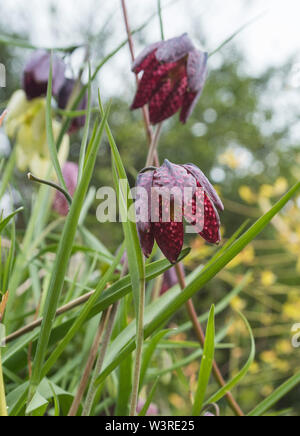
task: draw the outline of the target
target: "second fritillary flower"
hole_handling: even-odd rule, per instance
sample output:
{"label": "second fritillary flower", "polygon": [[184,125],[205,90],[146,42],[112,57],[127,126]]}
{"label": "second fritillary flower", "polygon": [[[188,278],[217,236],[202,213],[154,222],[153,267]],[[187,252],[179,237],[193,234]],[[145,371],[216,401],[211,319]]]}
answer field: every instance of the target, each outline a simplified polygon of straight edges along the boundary
{"label": "second fritillary flower", "polygon": [[143,75],[140,82],[137,93],[131,108],[138,109],[149,103],[150,120],[152,124],[157,124],[172,116],[181,109],[180,120],[182,123],[186,123],[202,93],[207,75],[207,64],[208,54],[196,49],[186,33],[182,36],[153,44],[146,48],[136,60],[133,65],[133,71],[137,74],[143,71]]}

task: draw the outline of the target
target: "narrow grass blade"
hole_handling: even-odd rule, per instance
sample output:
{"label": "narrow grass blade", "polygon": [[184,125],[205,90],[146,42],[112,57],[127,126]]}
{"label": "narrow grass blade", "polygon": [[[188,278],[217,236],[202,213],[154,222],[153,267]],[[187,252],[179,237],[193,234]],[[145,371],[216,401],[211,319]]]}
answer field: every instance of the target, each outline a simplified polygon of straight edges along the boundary
{"label": "narrow grass blade", "polygon": [[43,317],[43,321],[38,342],[36,354],[34,361],[31,382],[31,389],[29,397],[31,399],[41,379],[42,373],[42,369],[55,316],[64,282],[67,269],[76,233],[81,210],[83,204],[87,193],[92,176],[99,148],[109,112],[109,107],[98,128],[96,137],[94,139],[90,154],[84,170],[84,175],[80,184],[78,185],[70,211],[64,227],[63,232],[57,253],[48,290]]}
{"label": "narrow grass blade", "polygon": [[254,410],[250,412],[248,416],[261,416],[267,412],[279,401],[292,390],[299,385],[300,381],[300,373],[297,373],[292,377],[284,383],[277,389],[268,397],[257,406]]}
{"label": "narrow grass blade", "polygon": [[193,411],[193,416],[200,416],[204,401],[205,397],[212,370],[213,362],[214,358],[215,344],[215,333],[214,310],[214,306],[212,306],[210,313],[208,322],[207,326],[206,337],[201,363],[197,389],[194,400]]}
{"label": "narrow grass blade", "polygon": [[232,391],[235,386],[245,377],[249,370],[255,358],[255,342],[253,334],[250,326],[246,318],[240,313],[240,315],[246,326],[248,330],[250,336],[251,342],[251,349],[249,358],[247,362],[241,371],[229,382],[228,382],[226,386],[222,388],[208,400],[206,404],[215,403],[219,401],[225,396],[227,392]]}

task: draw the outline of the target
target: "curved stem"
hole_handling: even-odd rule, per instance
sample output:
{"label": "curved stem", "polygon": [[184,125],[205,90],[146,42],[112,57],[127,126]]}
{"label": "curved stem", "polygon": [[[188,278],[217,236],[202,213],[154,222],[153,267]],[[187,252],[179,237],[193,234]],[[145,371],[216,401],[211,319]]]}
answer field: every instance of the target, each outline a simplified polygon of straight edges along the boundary
{"label": "curved stem", "polygon": [[65,197],[68,202],[69,206],[73,205],[72,204],[72,198],[69,193],[60,186],[52,182],[41,179],[36,177],[30,173],[28,173],[27,178],[28,176],[28,180],[41,184],[43,184],[51,187],[62,193]]}

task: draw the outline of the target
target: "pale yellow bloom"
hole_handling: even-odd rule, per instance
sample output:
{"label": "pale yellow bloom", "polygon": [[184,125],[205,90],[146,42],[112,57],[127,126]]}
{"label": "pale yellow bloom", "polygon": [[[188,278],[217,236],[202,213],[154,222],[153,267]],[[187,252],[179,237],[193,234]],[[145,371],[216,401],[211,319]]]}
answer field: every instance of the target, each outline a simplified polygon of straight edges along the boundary
{"label": "pale yellow bloom", "polygon": [[276,282],[277,278],[273,272],[269,270],[266,270],[261,273],[261,282],[263,286],[267,287],[271,286]]}
{"label": "pale yellow bloom", "polygon": [[[46,99],[40,98],[28,101],[24,91],[20,90],[14,93],[7,108],[8,114],[5,127],[8,136],[16,141],[16,165],[20,171],[25,171],[28,169],[35,175],[39,177],[45,177],[51,162],[47,141],[46,132]],[[67,159],[69,152],[69,136],[65,135],[62,142],[59,153],[59,161],[62,166]],[[53,119],[53,129],[54,139],[57,140],[62,125],[57,121]]]}
{"label": "pale yellow bloom", "polygon": [[255,204],[257,201],[257,195],[252,191],[250,187],[244,185],[239,188],[239,194],[242,199],[246,202],[250,204]]}
{"label": "pale yellow bloom", "polygon": [[225,165],[232,169],[238,169],[242,165],[242,161],[241,159],[234,150],[230,149],[226,151],[226,152],[219,156],[219,162],[223,165]]}

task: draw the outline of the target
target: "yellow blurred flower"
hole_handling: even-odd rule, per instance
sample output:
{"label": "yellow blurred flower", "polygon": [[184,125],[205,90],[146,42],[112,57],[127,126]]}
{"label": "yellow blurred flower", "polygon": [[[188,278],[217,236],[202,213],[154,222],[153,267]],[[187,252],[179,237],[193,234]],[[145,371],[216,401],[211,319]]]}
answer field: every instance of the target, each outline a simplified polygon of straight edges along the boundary
{"label": "yellow blurred flower", "polygon": [[239,194],[242,199],[243,200],[248,203],[251,204],[255,204],[257,201],[257,195],[252,191],[250,187],[244,185],[239,188]]}
{"label": "yellow blurred flower", "polygon": [[[20,171],[25,171],[28,169],[34,173],[37,177],[44,177],[47,172],[51,161],[46,136],[46,99],[40,98],[28,101],[23,90],[18,90],[13,94],[8,105],[8,114],[5,127],[8,137],[16,140],[16,165]],[[59,159],[61,166],[66,161],[69,153],[69,136],[65,135],[62,142],[59,153]],[[53,127],[54,139],[57,140],[61,129],[61,124],[57,121],[53,119]]]}
{"label": "yellow blurred flower", "polygon": [[249,369],[249,372],[252,374],[258,374],[260,372],[260,368],[258,363],[255,360],[251,365]]}
{"label": "yellow blurred flower", "polygon": [[263,362],[268,364],[272,365],[274,361],[275,361],[277,357],[275,352],[273,351],[265,351],[261,353],[260,357]]}
{"label": "yellow blurred flower", "polygon": [[277,179],[274,185],[274,195],[276,196],[280,196],[284,194],[288,189],[288,183],[286,179],[282,177],[281,177]]}
{"label": "yellow blurred flower", "polygon": [[231,301],[231,307],[235,310],[237,311],[241,311],[245,309],[247,305],[246,301],[237,296]]}
{"label": "yellow blurred flower", "polygon": [[291,354],[293,351],[293,349],[290,341],[285,339],[283,340],[279,340],[276,344],[276,349],[277,353],[282,355],[285,354]]}
{"label": "yellow blurred flower", "polygon": [[262,185],[259,192],[259,196],[262,197],[266,198],[270,198],[272,197],[274,193],[274,189],[272,185],[268,185],[264,184],[266,185]]}
{"label": "yellow blurred flower", "polygon": [[230,149],[226,151],[226,152],[219,156],[219,163],[223,165],[225,165],[232,169],[237,169],[242,165],[242,161],[241,159],[234,150]]}
{"label": "yellow blurred flower", "polygon": [[261,273],[261,284],[266,287],[272,286],[275,282],[276,283],[277,278],[274,273],[270,270],[266,270]]}

